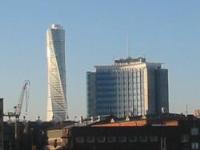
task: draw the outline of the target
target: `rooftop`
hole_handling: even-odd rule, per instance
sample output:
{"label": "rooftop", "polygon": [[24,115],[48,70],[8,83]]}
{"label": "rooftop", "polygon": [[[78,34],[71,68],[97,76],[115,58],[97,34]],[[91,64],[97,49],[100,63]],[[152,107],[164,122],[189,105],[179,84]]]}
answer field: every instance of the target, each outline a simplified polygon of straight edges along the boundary
{"label": "rooftop", "polygon": [[124,64],[124,63],[126,64],[129,63],[127,64],[132,63],[136,63],[141,62],[139,63],[143,62],[146,62],[146,59],[142,57],[135,58],[129,57],[125,59],[121,59],[115,60],[115,64]]}
{"label": "rooftop", "polygon": [[58,24],[52,24],[50,28],[53,29],[63,29],[62,25]]}

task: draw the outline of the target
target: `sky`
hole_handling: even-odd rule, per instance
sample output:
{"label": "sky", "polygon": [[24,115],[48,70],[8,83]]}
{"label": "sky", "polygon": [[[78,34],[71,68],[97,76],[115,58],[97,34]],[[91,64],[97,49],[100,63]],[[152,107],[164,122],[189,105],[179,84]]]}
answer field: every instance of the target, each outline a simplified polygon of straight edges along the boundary
{"label": "sky", "polygon": [[46,47],[46,31],[49,26],[54,23],[62,24],[66,31],[66,59],[67,81],[67,90],[68,110],[70,118],[73,119],[77,116],[86,116],[87,97],[86,96],[86,71],[94,71],[94,65],[111,64],[114,59],[123,58],[127,57],[127,35],[129,39],[130,51],[130,56],[134,57],[143,56],[149,61],[154,62],[162,62],[164,67],[168,69],[169,73],[169,96],[170,112],[179,113],[186,113],[186,105],[188,108],[188,112],[192,113],[194,109],[200,108],[200,58],[200,1],[196,0],[170,0],[166,1],[156,0],[66,0],[22,0],[14,1],[9,0],[1,2],[0,10],[0,97],[4,97],[4,112],[13,111],[13,108],[18,102],[24,80],[30,80],[31,84],[30,89],[29,108],[29,119],[35,120],[39,115],[43,121],[46,116],[47,94],[47,70]]}

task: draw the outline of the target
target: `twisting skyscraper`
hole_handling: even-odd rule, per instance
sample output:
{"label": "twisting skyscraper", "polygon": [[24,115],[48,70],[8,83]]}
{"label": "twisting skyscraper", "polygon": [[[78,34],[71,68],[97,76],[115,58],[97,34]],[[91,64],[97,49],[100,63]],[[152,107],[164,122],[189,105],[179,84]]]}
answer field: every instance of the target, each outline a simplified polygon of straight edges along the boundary
{"label": "twisting skyscraper", "polygon": [[47,50],[48,70],[48,94],[47,115],[47,121],[54,120],[58,121],[62,121],[66,119],[67,115],[67,109],[66,88],[66,81],[65,60],[65,32],[62,26],[61,25],[53,24],[47,31]]}

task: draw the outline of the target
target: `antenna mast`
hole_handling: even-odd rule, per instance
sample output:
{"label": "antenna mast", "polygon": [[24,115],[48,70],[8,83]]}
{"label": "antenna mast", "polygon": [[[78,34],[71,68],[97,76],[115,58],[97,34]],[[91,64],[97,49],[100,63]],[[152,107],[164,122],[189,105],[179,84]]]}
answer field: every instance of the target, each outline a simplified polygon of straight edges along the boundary
{"label": "antenna mast", "polygon": [[127,34],[126,40],[126,44],[127,54],[127,58],[131,57],[130,56],[130,47],[129,34]]}
{"label": "antenna mast", "polygon": [[186,115],[188,115],[188,105],[186,103]]}

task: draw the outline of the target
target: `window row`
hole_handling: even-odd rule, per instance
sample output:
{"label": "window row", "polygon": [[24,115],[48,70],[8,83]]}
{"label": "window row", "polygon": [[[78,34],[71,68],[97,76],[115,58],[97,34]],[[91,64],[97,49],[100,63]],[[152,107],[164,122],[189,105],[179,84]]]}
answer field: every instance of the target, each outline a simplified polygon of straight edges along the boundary
{"label": "window row", "polygon": [[81,137],[76,137],[75,140],[76,143],[96,143],[94,142],[101,143],[117,143],[115,142],[124,143],[128,143],[126,142],[130,143],[141,142],[141,143],[148,142],[157,142],[159,141],[159,137],[157,136],[134,136],[130,137],[122,136],[107,136],[109,137],[101,136],[97,137],[91,136],[85,137],[79,136]]}

